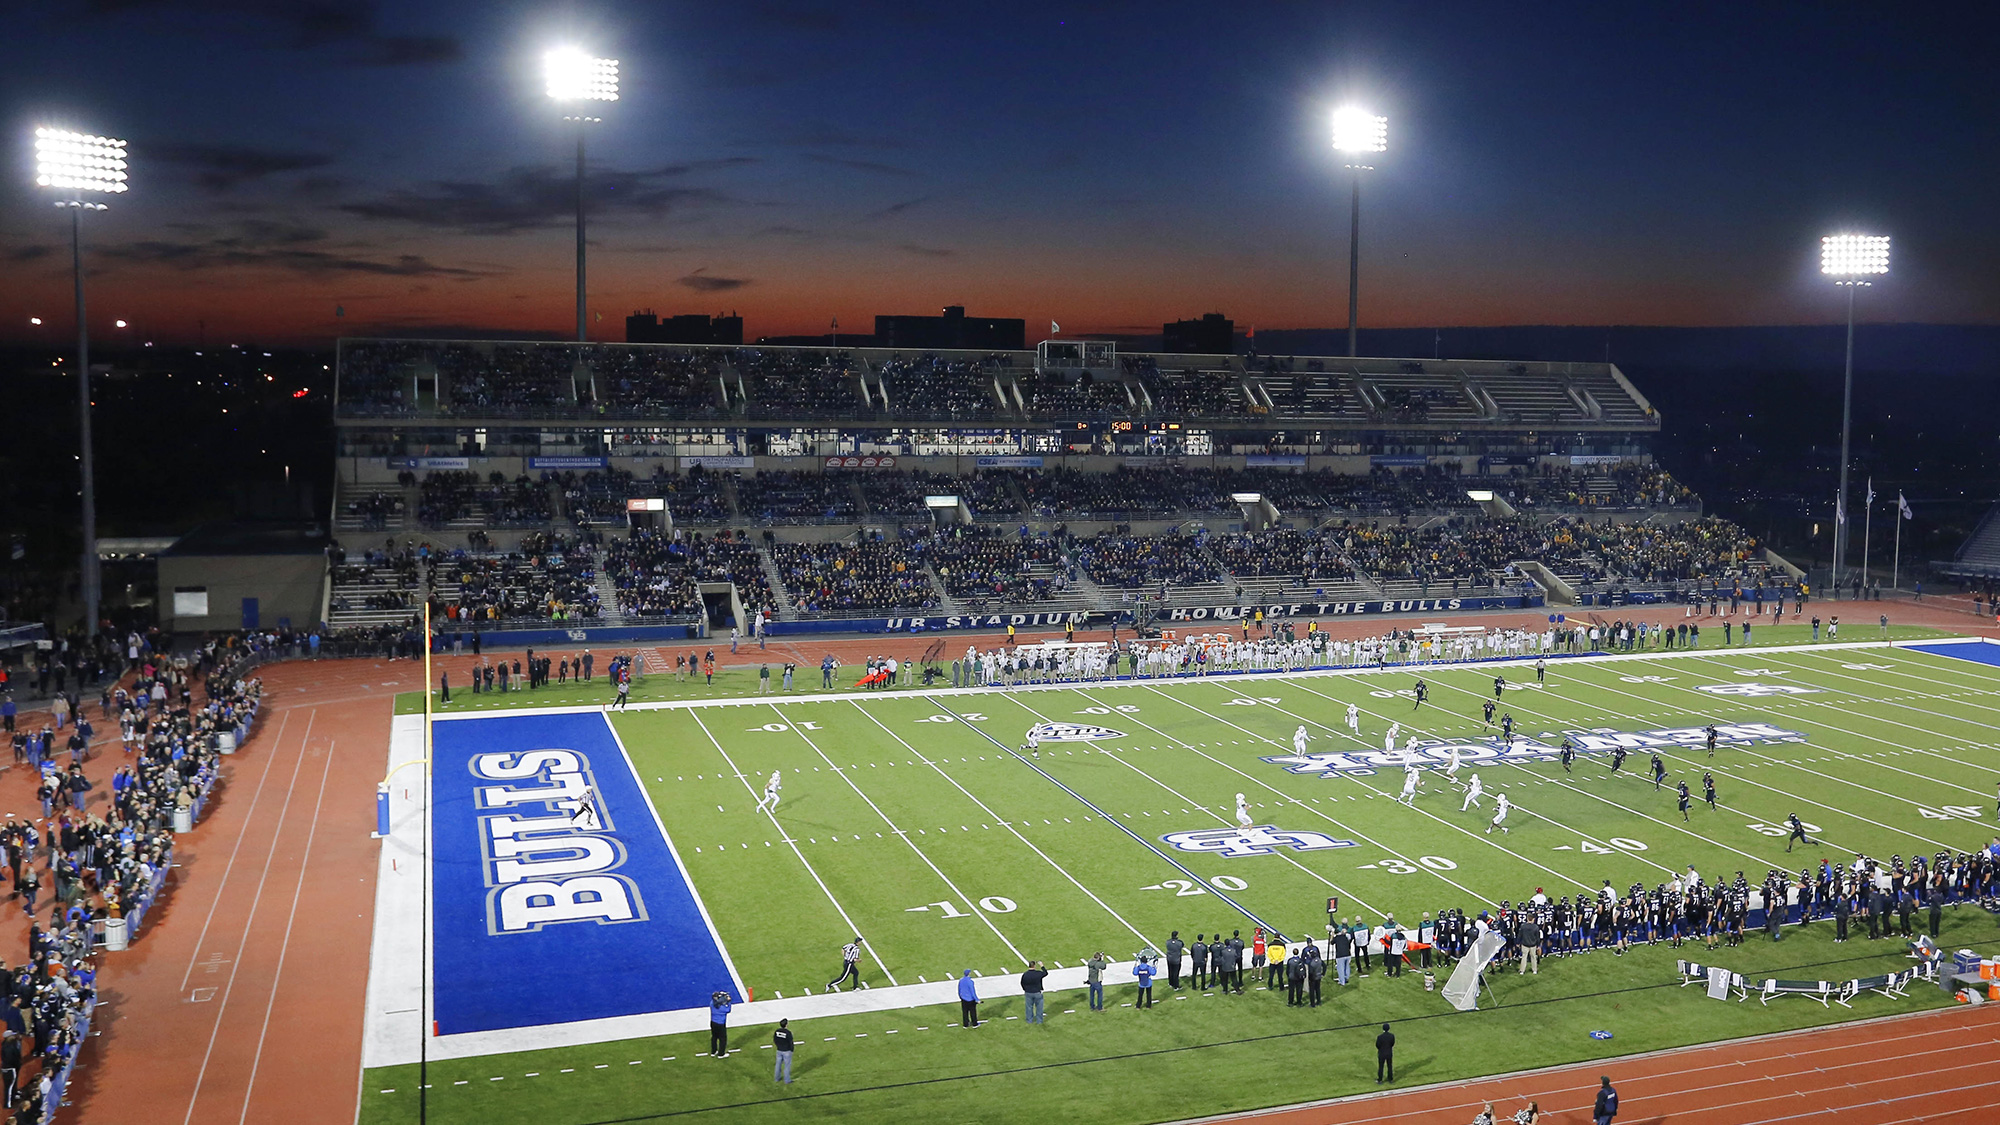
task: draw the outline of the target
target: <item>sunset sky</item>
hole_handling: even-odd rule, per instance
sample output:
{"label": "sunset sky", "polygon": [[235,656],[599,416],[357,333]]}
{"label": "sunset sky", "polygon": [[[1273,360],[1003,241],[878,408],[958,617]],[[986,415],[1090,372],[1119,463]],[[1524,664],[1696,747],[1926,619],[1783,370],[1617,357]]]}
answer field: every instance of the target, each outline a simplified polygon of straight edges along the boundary
{"label": "sunset sky", "polygon": [[1163,320],[1221,310],[1249,329],[1345,324],[1348,178],[1328,144],[1329,108],[1350,99],[1389,117],[1389,146],[1363,185],[1363,324],[1803,324],[1838,319],[1840,299],[1815,273],[1818,236],[1845,227],[1894,236],[1894,273],[1863,298],[1866,320],[2000,323],[2000,235],[1993,150],[2000,127],[1990,68],[1995,16],[1924,19],[1876,5],[938,3],[450,3],[443,0],[50,0],[10,6],[0,47],[0,102],[15,141],[0,186],[0,339],[61,341],[72,329],[67,222],[32,185],[32,128],[45,123],[130,138],[133,191],[84,223],[93,329],[107,339],[222,340],[313,343],[376,331],[566,332],[573,324],[572,137],[540,87],[539,54],[560,43],[621,59],[625,93],[590,135],[592,334],[620,340],[627,312],[741,312],[748,335],[870,329],[876,312],[931,312],[946,304],[1073,331],[1156,332]]}

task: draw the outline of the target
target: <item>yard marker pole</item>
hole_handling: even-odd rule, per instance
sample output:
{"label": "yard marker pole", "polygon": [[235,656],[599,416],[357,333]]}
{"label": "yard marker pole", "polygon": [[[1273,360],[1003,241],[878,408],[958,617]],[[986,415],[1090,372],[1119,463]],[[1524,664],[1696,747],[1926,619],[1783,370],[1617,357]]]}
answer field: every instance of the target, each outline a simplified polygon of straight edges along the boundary
{"label": "yard marker pole", "polygon": [[424,704],[424,760],[421,798],[423,803],[422,836],[420,847],[421,883],[420,908],[422,912],[420,954],[420,1030],[419,1124],[427,1123],[427,1060],[428,1040],[432,1032],[429,1010],[430,938],[429,862],[432,755],[432,698],[429,686],[432,671],[430,606],[427,598],[423,613],[424,669],[422,685]]}

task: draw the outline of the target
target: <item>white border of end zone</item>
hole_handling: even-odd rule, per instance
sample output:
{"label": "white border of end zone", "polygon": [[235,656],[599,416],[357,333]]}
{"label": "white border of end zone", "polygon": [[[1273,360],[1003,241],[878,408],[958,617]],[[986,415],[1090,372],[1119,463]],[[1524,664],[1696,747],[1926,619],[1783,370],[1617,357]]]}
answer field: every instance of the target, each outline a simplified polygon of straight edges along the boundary
{"label": "white border of end zone", "polygon": [[[392,837],[382,841],[364,1024],[363,1068],[416,1063],[425,1026],[420,1022],[422,893],[418,840],[422,825],[423,775],[414,769],[399,775],[391,794]],[[707,1027],[707,1010],[698,1008],[431,1038],[428,1057],[444,1060],[699,1031]],[[761,1001],[736,1006],[730,1022],[740,1026],[955,1002],[956,981],[946,981]],[[2000,644],[2000,639],[1948,637],[1925,640],[1824,643],[1816,645],[1735,646],[1640,653],[1564,655],[1562,661],[1618,662],[1794,651],[1839,651],[1955,644]],[[1533,667],[1533,656],[1470,662],[1221,674],[1200,679],[1216,680],[1407,674],[1446,668]],[[846,692],[631,704],[627,710],[663,710],[922,697],[915,692]],[[390,769],[423,757],[422,715],[395,716],[387,760]],[[440,722],[462,719],[603,712],[601,705],[493,710],[434,716]],[[1034,686],[930,689],[925,695],[972,696],[1073,689],[1073,683]],[[1017,977],[979,979],[982,1000],[1020,994]],[[1053,971],[1046,986],[1056,990],[1082,988],[1085,971],[1080,967]],[[1097,685],[1180,683],[1180,678],[1103,681]],[[1107,971],[1111,979],[1126,979],[1126,962]],[[682,864],[698,904],[701,895]],[[703,905],[704,918],[724,946]]]}

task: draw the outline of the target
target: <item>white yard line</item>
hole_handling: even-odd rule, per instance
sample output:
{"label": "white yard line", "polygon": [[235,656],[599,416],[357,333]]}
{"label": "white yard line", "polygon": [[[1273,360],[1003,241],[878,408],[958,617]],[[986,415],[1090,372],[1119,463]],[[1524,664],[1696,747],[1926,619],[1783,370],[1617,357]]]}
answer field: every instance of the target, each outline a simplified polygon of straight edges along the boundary
{"label": "white yard line", "polygon": [[748,999],[748,990],[682,857],[674,843],[633,759],[607,714],[604,719],[606,729],[616,746],[660,833],[661,837],[727,969],[736,990],[736,996]]}
{"label": "white yard line", "polygon": [[[1660,819],[1555,777],[1543,778],[1520,763],[1503,761],[1492,764],[1506,765],[1539,780],[1547,780],[1562,787],[1697,839],[1712,844],[1756,862],[1769,864],[1769,861],[1715,840],[1683,826],[1672,825],[1670,821]],[[1580,840],[1590,838],[1576,828],[1565,825],[1542,812],[1533,812],[1535,816],[1577,834]],[[1658,864],[1647,857],[1628,852],[1624,852],[1655,867],[1679,875],[1679,870]],[[1438,686],[1482,698],[1478,693],[1438,679]],[[1299,685],[1303,689],[1337,704],[1345,702],[1304,685]],[[1598,845],[1607,847],[1608,852],[1621,852],[1624,850],[1612,848],[1602,840],[1592,840]],[[1371,711],[1379,717],[1387,718]]]}
{"label": "white yard line", "polygon": [[[846,768],[838,766],[798,724],[786,722],[788,726],[862,799],[891,830],[892,834],[903,841],[933,872],[987,927],[1025,966],[1028,960],[993,922],[986,911],[978,905],[978,901],[967,895],[930,858],[894,821],[873,802],[848,775]],[[785,714],[774,704],[770,704],[771,710],[782,720]]]}
{"label": "white yard line", "polygon": [[[1845,809],[1823,803],[1783,789],[1761,783],[1741,774],[1733,774],[1737,781],[1776,793],[1795,801],[1811,805],[1890,832],[1904,835],[1950,851],[1959,851],[1963,848],[1928,838],[1903,828],[1891,826]],[[1758,753],[1743,746],[1733,748],[1739,753],[1759,758],[1768,763],[1785,765],[1830,780],[1837,781],[1897,800],[1908,800],[1866,786],[1812,770],[1796,763]],[[1590,686],[1647,703],[1653,702],[1605,684],[1579,680]],[[1830,731],[1880,742],[1886,745],[1897,745],[1825,723],[1817,723]],[[1661,748],[1664,756],[1691,765],[1699,765],[1695,761]],[[1672,707],[1678,712],[1705,719],[1706,713],[1678,707]],[[1676,688],[1706,700],[1710,698],[1688,688]],[[1921,803],[1911,801],[1910,804],[1922,807]]]}
{"label": "white yard line", "polygon": [[[1099,754],[1146,779],[1177,798],[1188,808],[1198,810],[1215,818],[1218,823],[1229,827],[1230,821],[1210,807],[1180,792],[1159,779],[1127,761],[1120,754],[1099,748]],[[1264,920],[1256,915],[1246,907],[1236,903],[1232,896],[1237,893],[1215,886],[1210,880],[1203,878],[1179,863],[1174,863],[1175,867],[1194,880],[1209,893],[1235,907],[1255,924],[1266,924]],[[1353,896],[1342,886],[1333,882],[1284,852],[1274,852],[1277,856],[1312,879],[1353,899],[1356,904],[1372,911],[1358,896]],[[1022,703],[1017,703],[1023,710],[1046,722],[1051,721],[1048,716]],[[1177,741],[1131,716],[1127,716],[1132,721],[1171,741]],[[1110,811],[1095,805],[1090,805],[1108,819],[1113,815]]]}
{"label": "white yard line", "polygon": [[[795,839],[776,818],[774,809],[766,809],[765,813],[779,833],[781,838],[794,853],[802,865],[822,891],[846,924],[849,932],[860,935],[861,931],[798,847]],[[757,796],[754,787],[701,719],[699,714],[692,714],[697,723],[736,776],[752,796]],[[894,974],[869,942],[862,942],[863,946],[893,985],[897,983]]]}
{"label": "white yard line", "polygon": [[1080,891],[1108,913],[1143,943],[1152,944],[1151,940],[1114,909],[1092,892],[1069,871],[1021,834],[1012,822],[1005,819],[956,780],[937,763],[896,734],[863,706],[859,700],[853,700],[856,709],[904,748],[936,772],[1059,873]]}
{"label": "white yard line", "polygon": [[[1472,838],[1476,842],[1481,842],[1528,865],[1556,878],[1570,883],[1587,892],[1595,893],[1597,889],[1570,876],[1540,863],[1503,846],[1496,841],[1486,838],[1484,834],[1476,834],[1461,826],[1437,816],[1428,810],[1405,805],[1405,807],[1439,824]],[[1288,745],[1249,730],[1189,702],[1161,692],[1155,692],[1181,706],[1238,730],[1253,738],[1285,750],[1292,749]],[[1431,871],[1433,875],[1470,896],[1476,901],[1487,901],[1483,897],[1446,876],[1441,872]],[[1288,711],[1278,705],[1262,704],[1282,713],[1327,730],[1334,728]],[[1359,778],[1352,778],[1356,783],[1383,796],[1393,796],[1386,790],[1379,789]],[[1279,792],[1283,792],[1257,778],[1257,783]],[[1309,805],[1301,805],[1322,816],[1327,815]],[[1422,870],[1431,870],[1426,865],[1416,864]],[[1228,689],[1228,684],[1218,684],[1223,688]],[[1396,854],[1392,848],[1391,854]]]}

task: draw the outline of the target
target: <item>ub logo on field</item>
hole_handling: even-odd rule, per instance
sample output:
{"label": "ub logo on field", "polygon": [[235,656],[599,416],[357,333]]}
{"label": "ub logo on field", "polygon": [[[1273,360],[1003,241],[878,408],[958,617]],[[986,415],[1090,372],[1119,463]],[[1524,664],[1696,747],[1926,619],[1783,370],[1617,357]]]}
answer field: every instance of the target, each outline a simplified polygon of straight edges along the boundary
{"label": "ub logo on field", "polygon": [[1274,854],[1283,846],[1298,851],[1328,850],[1356,846],[1355,842],[1312,831],[1283,831],[1271,825],[1254,825],[1247,828],[1226,828],[1173,833],[1163,836],[1161,840],[1182,851],[1220,855],[1231,858]]}
{"label": "ub logo on field", "polygon": [[1810,694],[1818,693],[1819,689],[1790,684],[1754,682],[1698,685],[1696,690],[1713,695],[1752,697]]}
{"label": "ub logo on field", "polygon": [[1030,738],[1042,742],[1092,741],[1125,737],[1124,732],[1100,726],[1068,722],[1044,722],[1035,725],[1027,732]]}

